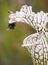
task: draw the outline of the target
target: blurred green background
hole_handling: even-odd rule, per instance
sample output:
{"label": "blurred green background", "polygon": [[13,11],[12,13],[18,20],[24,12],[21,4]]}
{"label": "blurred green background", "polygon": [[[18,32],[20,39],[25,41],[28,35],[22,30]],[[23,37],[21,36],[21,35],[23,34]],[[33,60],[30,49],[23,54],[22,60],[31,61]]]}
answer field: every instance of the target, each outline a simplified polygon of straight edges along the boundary
{"label": "blurred green background", "polygon": [[35,30],[28,25],[26,24],[21,23],[17,23],[15,29],[13,31],[9,30],[11,31],[7,31],[8,23],[8,19],[9,13],[8,15],[8,10],[10,10],[14,12],[17,10],[21,10],[20,9],[23,4],[27,4],[32,6],[33,7],[33,11],[36,12],[40,11],[41,10],[45,11],[43,12],[48,12],[48,0],[0,0],[0,65],[32,65],[32,60],[30,55],[26,48],[22,48],[21,46],[24,38],[31,34],[35,32]]}

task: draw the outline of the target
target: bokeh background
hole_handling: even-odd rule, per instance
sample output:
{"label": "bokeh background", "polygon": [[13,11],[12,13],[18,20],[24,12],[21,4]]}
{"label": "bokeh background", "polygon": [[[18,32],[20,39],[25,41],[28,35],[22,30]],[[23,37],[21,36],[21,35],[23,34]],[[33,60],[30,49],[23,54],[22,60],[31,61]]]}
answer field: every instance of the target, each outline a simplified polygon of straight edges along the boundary
{"label": "bokeh background", "polygon": [[20,10],[21,6],[25,4],[31,5],[33,7],[33,11],[36,12],[40,11],[41,10],[45,11],[43,12],[48,12],[48,0],[0,0],[0,65],[32,65],[32,60],[30,55],[26,48],[22,48],[21,46],[24,38],[31,34],[35,33],[35,30],[30,26],[26,24],[21,23],[17,23],[15,28],[12,32],[12,30],[7,31],[8,23],[8,19],[9,13],[8,15],[8,10],[10,10],[14,12],[17,10],[17,11]]}

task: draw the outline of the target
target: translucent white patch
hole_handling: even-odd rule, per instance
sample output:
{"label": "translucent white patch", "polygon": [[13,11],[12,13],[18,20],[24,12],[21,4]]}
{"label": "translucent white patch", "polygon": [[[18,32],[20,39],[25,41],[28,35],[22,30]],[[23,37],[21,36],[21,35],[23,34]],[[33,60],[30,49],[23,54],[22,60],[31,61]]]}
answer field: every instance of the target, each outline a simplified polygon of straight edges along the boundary
{"label": "translucent white patch", "polygon": [[[39,31],[45,28],[45,26],[48,21],[48,13],[45,13],[42,11],[36,13],[32,11],[32,7],[27,5],[23,5],[20,10],[21,11],[16,11],[16,13],[11,13],[9,16],[10,19],[15,19],[15,22],[24,22],[32,26],[35,30]],[[13,20],[12,22],[14,22]],[[18,19],[19,19],[19,20],[18,21]]]}

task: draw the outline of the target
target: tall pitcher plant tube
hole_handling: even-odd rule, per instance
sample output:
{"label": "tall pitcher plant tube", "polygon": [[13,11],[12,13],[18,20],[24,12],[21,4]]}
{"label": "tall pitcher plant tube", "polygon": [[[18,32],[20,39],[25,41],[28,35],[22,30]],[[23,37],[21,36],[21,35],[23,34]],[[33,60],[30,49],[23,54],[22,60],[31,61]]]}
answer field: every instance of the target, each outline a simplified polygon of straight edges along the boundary
{"label": "tall pitcher plant tube", "polygon": [[25,38],[23,41],[22,47],[26,47],[31,55],[31,56],[33,60],[33,64],[36,65],[48,65],[48,43],[47,45],[48,37],[48,28],[46,28],[46,24],[48,23],[48,15],[47,11],[46,13],[42,11],[36,13],[32,11],[32,7],[27,5],[23,5],[20,10],[21,11],[17,11],[14,13],[11,11],[9,11],[9,23],[8,21],[9,26],[8,24],[9,29],[14,29],[16,22],[21,22],[26,23],[33,27],[36,31],[36,33],[34,34],[32,34]]}

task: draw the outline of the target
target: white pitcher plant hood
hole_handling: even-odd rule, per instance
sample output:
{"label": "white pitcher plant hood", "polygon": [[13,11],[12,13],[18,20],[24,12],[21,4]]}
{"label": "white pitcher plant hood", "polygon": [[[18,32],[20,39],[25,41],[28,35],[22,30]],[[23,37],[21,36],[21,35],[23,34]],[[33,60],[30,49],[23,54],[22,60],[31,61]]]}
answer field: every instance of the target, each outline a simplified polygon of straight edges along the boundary
{"label": "white pitcher plant hood", "polygon": [[48,37],[48,28],[46,28],[46,24],[48,23],[48,15],[47,11],[46,13],[42,11],[36,13],[32,11],[32,6],[24,5],[23,5],[20,10],[21,11],[17,11],[14,13],[10,11],[8,12],[10,13],[9,16],[9,27],[10,29],[14,29],[15,23],[17,22],[21,22],[26,23],[32,26],[36,31],[36,33],[34,34],[32,34],[25,38],[23,42],[22,47],[26,47],[30,53],[33,60],[34,65],[40,65],[38,64],[43,65],[48,65],[48,43],[47,45]]}

